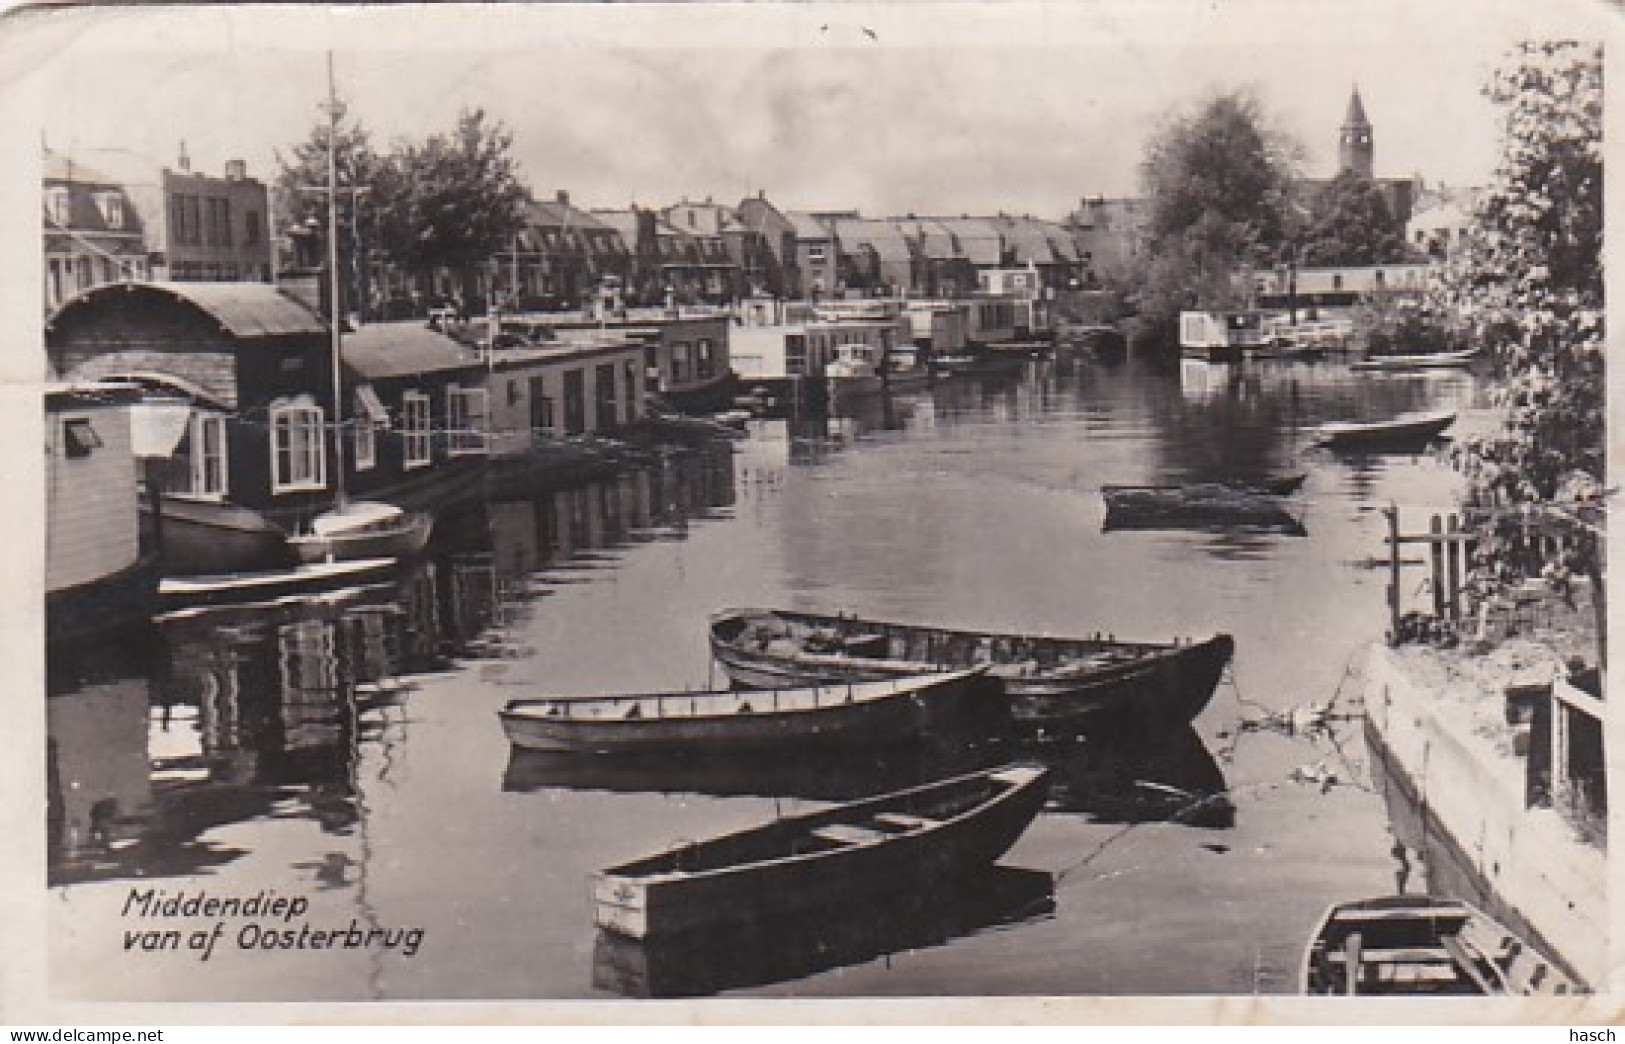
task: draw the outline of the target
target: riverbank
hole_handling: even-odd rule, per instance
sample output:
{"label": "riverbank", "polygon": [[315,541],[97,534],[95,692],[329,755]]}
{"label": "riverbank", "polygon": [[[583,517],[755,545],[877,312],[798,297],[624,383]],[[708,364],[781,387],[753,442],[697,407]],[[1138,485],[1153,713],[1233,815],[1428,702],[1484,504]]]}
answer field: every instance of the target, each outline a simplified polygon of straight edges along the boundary
{"label": "riverbank", "polygon": [[[1563,709],[1589,700],[1563,680],[1561,654],[1542,642],[1514,639],[1481,656],[1417,646],[1372,646],[1366,664],[1364,697],[1369,742],[1429,824],[1443,832],[1443,839],[1479,889],[1533,936],[1532,941],[1593,989],[1606,989],[1610,971],[1606,848],[1597,826],[1553,806],[1567,757],[1544,758],[1555,736],[1568,736],[1568,726],[1541,726],[1543,711],[1524,712],[1531,701],[1551,700],[1549,714],[1567,721],[1572,712]],[[1547,684],[1558,690],[1555,698],[1543,694]]]}

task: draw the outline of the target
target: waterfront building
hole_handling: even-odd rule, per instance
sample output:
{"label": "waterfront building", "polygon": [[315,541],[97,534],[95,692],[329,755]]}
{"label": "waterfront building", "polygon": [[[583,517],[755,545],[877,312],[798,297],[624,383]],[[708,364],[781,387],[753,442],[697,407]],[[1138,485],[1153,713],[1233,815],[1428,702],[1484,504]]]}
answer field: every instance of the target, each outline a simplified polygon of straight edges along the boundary
{"label": "waterfront building", "polygon": [[1073,238],[1080,271],[1080,284],[1086,288],[1097,286],[1106,274],[1125,271],[1130,263],[1144,252],[1148,212],[1144,201],[1130,198],[1108,198],[1097,196],[1082,199],[1078,208],[1062,223]]}
{"label": "waterfront building", "polygon": [[798,225],[770,202],[763,191],[756,196],[743,199],[737,209],[740,226],[735,260],[741,265],[746,294],[782,298],[799,298],[804,294],[802,274],[798,258]]}
{"label": "waterfront building", "polygon": [[492,458],[520,457],[558,438],[613,433],[645,416],[644,344],[622,332],[606,333],[579,329],[558,340],[490,351],[484,381],[489,412],[489,445]]}
{"label": "waterfront building", "polygon": [[142,219],[124,183],[80,163],[69,155],[49,150],[44,155],[42,176],[44,307],[48,313],[73,295],[104,283],[147,279],[150,273]]}
{"label": "waterfront building", "polygon": [[1061,224],[1034,218],[1029,215],[1015,216],[1001,214],[989,221],[1001,235],[1004,252],[1011,266],[1036,271],[1040,278],[1039,287],[1058,290],[1081,284],[1084,270],[1077,242]]}
{"label": "waterfront building", "polygon": [[922,283],[918,246],[902,224],[892,219],[869,219],[854,216],[833,218],[831,222],[833,234],[838,243],[839,284],[844,288],[875,296],[902,296],[913,292]]}
{"label": "waterfront building", "polygon": [[833,293],[841,287],[839,262],[840,246],[830,221],[812,213],[803,211],[788,211],[786,217],[793,227],[795,238],[795,265],[801,276],[801,295],[815,300]]}
{"label": "waterfront building", "polygon": [[605,334],[624,338],[641,350],[645,394],[658,394],[666,403],[681,410],[710,411],[730,406],[735,381],[730,354],[731,317],[723,312],[684,315],[679,308],[630,310],[622,314],[594,319],[584,316],[565,321],[550,322],[547,327],[555,339],[586,345],[605,343]]}
{"label": "waterfront building", "polygon": [[491,258],[491,280],[511,307],[520,311],[553,310],[578,306],[592,299],[604,286],[623,287],[629,282],[634,254],[623,230],[572,204],[568,191],[559,190],[554,199],[534,202],[528,206],[525,228],[517,234],[508,249]]}
{"label": "waterfront building", "polygon": [[227,161],[222,178],[194,171],[184,150],[175,169],[164,168],[160,173],[157,198],[137,202],[144,207],[153,279],[178,282],[269,282],[273,279],[272,244],[268,226],[269,196],[265,183],[248,176],[246,163],[239,159]]}

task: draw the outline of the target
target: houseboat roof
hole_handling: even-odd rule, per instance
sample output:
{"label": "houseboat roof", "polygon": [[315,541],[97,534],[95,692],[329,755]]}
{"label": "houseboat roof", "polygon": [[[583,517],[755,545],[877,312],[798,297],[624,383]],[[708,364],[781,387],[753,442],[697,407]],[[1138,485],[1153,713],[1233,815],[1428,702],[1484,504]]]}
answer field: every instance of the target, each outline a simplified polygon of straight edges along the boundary
{"label": "houseboat roof", "polygon": [[240,339],[294,335],[320,335],[328,332],[325,323],[305,305],[284,294],[271,284],[248,282],[129,282],[103,284],[84,291],[63,303],[47,325],[52,325],[68,312],[91,306],[94,302],[120,294],[162,295],[190,305],[210,315],[231,335]]}
{"label": "houseboat roof", "polygon": [[485,365],[482,355],[448,336],[428,328],[418,320],[369,324],[343,336],[342,345],[344,362],[362,378],[371,380],[410,376],[431,372],[479,367]]}

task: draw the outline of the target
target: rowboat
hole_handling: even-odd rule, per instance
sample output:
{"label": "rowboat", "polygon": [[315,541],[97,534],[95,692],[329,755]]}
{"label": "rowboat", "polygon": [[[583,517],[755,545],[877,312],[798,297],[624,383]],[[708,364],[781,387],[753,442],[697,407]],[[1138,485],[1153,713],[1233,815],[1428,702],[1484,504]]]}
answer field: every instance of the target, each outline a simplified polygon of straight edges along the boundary
{"label": "rowboat", "polygon": [[1453,424],[1456,416],[1452,410],[1404,415],[1390,420],[1369,422],[1334,422],[1321,425],[1316,440],[1319,444],[1333,449],[1372,450],[1425,446]]}
{"label": "rowboat", "polygon": [[1155,486],[1105,485],[1101,489],[1107,508],[1104,526],[1106,530],[1161,528],[1167,526],[1242,526],[1273,529],[1302,535],[1304,531],[1299,519],[1290,511],[1283,498],[1305,479],[1299,475],[1257,486],[1226,483],[1201,483]]}
{"label": "rowboat", "polygon": [[521,699],[510,701],[498,716],[512,745],[531,750],[561,750],[594,752],[737,750],[773,747],[866,746],[904,743],[990,721],[1001,706],[998,684],[988,679],[986,666],[962,671],[883,680],[752,692],[725,691]]}
{"label": "rowboat", "polygon": [[1469,903],[1425,896],[1399,895],[1332,905],[1313,933],[1303,964],[1302,992],[1310,994],[1379,995],[1448,994],[1542,995],[1584,992],[1547,957]]}
{"label": "rowboat", "polygon": [[286,569],[201,576],[166,577],[157,585],[161,608],[169,609],[185,606],[228,603],[299,595],[322,591],[345,584],[380,579],[399,564],[395,558],[375,558],[349,561],[305,564]]}
{"label": "rowboat", "polygon": [[803,979],[830,970],[865,963],[894,954],[924,950],[992,929],[1050,918],[1055,910],[1054,877],[1048,872],[992,865],[938,887],[882,896],[878,901],[842,903],[839,911],[814,911],[809,915],[756,920],[713,931],[700,931],[636,941],[604,930],[596,934],[592,975],[593,987],[626,997],[663,998],[710,996],[728,990]]}
{"label": "rowboat", "polygon": [[1198,643],[1133,643],[1102,637],[1066,638],[988,633],[766,609],[728,609],[710,617],[710,638],[713,655],[736,686],[760,689],[894,678],[989,665],[989,676],[1003,682],[1011,720],[1018,730],[1048,735],[1123,728],[1158,731],[1190,723],[1207,704],[1234,649],[1233,639],[1224,633]]}
{"label": "rowboat", "polygon": [[594,875],[592,890],[597,927],[629,938],[642,939],[839,907],[862,897],[937,888],[941,884],[993,863],[1015,843],[1043,806],[1048,787],[1048,772],[1041,766],[1017,763],[787,818],[612,867]]}
{"label": "rowboat", "polygon": [[1476,348],[1455,351],[1419,354],[1373,356],[1350,364],[1350,371],[1410,371],[1432,369],[1457,368],[1468,366],[1480,354]]}
{"label": "rowboat", "polygon": [[289,537],[286,541],[299,561],[307,563],[353,560],[384,557],[409,558],[424,550],[432,532],[434,517],[427,512],[405,511],[393,504],[369,501],[354,501],[318,516],[312,523],[310,532]]}

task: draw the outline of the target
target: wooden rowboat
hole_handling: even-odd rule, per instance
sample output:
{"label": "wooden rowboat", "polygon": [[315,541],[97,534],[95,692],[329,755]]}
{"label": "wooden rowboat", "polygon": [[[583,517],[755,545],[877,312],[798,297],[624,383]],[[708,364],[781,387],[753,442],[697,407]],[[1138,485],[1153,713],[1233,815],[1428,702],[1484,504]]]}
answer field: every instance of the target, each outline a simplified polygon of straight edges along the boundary
{"label": "wooden rowboat", "polygon": [[1189,724],[1208,703],[1235,645],[1226,633],[1192,644],[1125,642],[1103,637],[1069,638],[988,633],[777,610],[731,609],[714,614],[709,622],[712,653],[736,686],[760,689],[886,679],[989,665],[989,676],[1003,683],[1011,720],[1018,730],[1047,735],[1118,729],[1161,731]]}
{"label": "wooden rowboat", "polygon": [[1189,526],[1236,526],[1271,529],[1303,536],[1304,528],[1283,498],[1300,486],[1305,476],[1298,475],[1264,484],[1216,483],[1152,486],[1104,485],[1101,492],[1107,508],[1104,524],[1106,531]]}
{"label": "wooden rowboat", "polygon": [[1040,765],[1013,764],[792,817],[615,866],[593,876],[595,924],[607,931],[638,940],[842,906],[855,898],[936,888],[942,883],[992,864],[1014,844],[1044,805],[1049,775]]}
{"label": "wooden rowboat", "polygon": [[204,576],[166,577],[160,581],[158,591],[162,609],[172,609],[187,606],[221,604],[309,594],[353,583],[381,579],[398,565],[395,558],[376,558],[342,562],[306,564],[286,569]]}
{"label": "wooden rowboat", "polygon": [[1002,706],[999,685],[986,677],[987,668],[894,679],[753,692],[731,691],[527,699],[511,701],[498,715],[513,746],[532,750],[616,752],[730,750],[819,746],[868,746],[904,743],[991,722]]}
{"label": "wooden rowboat", "polygon": [[1459,994],[1538,995],[1584,992],[1564,972],[1532,946],[1468,903],[1425,896],[1393,896],[1333,905],[1317,926],[1304,958],[1302,992],[1310,994],[1372,995]]}
{"label": "wooden rowboat", "polygon": [[1421,354],[1374,356],[1350,364],[1350,370],[1371,372],[1398,371],[1413,371],[1431,369],[1458,368],[1469,366],[1479,353],[1477,349]]}
{"label": "wooden rowboat", "polygon": [[1386,421],[1366,422],[1339,422],[1323,424],[1319,429],[1317,442],[1332,449],[1357,451],[1422,447],[1437,437],[1454,423],[1457,415],[1450,411],[1406,415]]}
{"label": "wooden rowboat", "polygon": [[312,524],[311,532],[289,537],[286,541],[300,562],[311,563],[386,557],[409,558],[424,550],[432,533],[435,518],[427,512],[405,511],[390,503],[355,501],[317,517]]}

